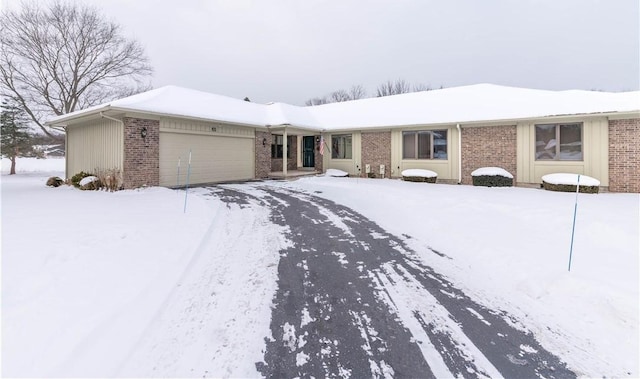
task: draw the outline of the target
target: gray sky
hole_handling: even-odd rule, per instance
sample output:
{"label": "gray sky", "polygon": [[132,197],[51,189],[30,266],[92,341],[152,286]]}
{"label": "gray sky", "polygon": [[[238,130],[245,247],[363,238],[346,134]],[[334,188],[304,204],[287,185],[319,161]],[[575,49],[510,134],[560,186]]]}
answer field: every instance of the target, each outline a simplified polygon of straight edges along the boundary
{"label": "gray sky", "polygon": [[[640,12],[638,0],[414,0],[257,1],[155,0],[82,0],[102,9],[106,16],[122,25],[127,36],[135,38],[143,44],[155,70],[153,87],[172,84],[259,102],[278,101],[301,105],[308,99],[361,83],[372,97],[377,85],[389,79],[402,78],[413,84],[421,83],[448,87],[488,82],[496,84],[545,89],[594,89],[610,91],[638,90],[640,86]],[[2,0],[5,6],[17,7],[20,0]]]}

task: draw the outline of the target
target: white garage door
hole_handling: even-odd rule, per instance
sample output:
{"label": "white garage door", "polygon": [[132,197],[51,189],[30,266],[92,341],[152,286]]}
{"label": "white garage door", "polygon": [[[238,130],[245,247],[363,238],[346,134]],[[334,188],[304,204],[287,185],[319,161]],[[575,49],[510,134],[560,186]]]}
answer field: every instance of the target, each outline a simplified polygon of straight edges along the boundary
{"label": "white garage door", "polygon": [[[184,186],[187,178],[187,167],[190,150],[192,155],[191,166],[191,171],[189,180],[190,184],[198,184],[252,179],[255,175],[254,142],[253,138],[229,136],[216,136],[167,132],[161,132],[159,144],[160,166],[160,185],[169,187],[178,186]],[[180,158],[179,178],[178,175],[178,162]]]}

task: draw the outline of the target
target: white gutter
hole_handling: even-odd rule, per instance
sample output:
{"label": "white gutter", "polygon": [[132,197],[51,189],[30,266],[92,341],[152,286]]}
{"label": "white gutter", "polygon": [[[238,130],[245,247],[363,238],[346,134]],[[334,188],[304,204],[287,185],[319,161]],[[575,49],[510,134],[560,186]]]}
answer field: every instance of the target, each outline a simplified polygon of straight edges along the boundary
{"label": "white gutter", "polygon": [[458,131],[458,184],[462,184],[462,142],[461,127],[459,123],[455,125]]}
{"label": "white gutter", "polygon": [[101,118],[105,118],[110,120],[118,122],[124,127],[124,122],[122,120],[118,119],[105,115],[103,111],[100,111],[99,113],[101,117]]}

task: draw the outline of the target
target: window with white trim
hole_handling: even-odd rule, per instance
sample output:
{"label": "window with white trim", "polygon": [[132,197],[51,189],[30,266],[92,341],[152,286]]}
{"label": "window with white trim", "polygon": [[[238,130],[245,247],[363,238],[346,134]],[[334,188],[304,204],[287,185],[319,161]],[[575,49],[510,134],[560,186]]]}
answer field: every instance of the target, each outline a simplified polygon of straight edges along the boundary
{"label": "window with white trim", "polygon": [[535,126],[535,135],[536,145],[535,160],[582,161],[583,157],[582,143],[583,139],[582,132],[583,127],[582,123],[566,123],[562,124],[540,124]]}
{"label": "window with white trim", "polygon": [[403,159],[431,159],[446,160],[448,156],[447,151],[447,130],[434,130],[430,131],[404,131],[402,134],[403,150]]}
{"label": "window with white trim", "polygon": [[332,159],[352,159],[352,134],[345,134],[343,135],[332,135]]}

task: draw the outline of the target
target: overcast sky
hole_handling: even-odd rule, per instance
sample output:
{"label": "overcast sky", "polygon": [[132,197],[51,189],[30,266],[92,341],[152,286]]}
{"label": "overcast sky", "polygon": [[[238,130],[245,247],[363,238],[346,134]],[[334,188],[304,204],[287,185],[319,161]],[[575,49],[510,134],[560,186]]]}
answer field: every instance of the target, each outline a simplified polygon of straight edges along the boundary
{"label": "overcast sky", "polygon": [[[364,85],[371,97],[377,85],[389,79],[402,78],[409,82],[448,87],[480,83],[487,83],[543,89],[594,89],[610,91],[638,90],[640,86],[640,12],[638,0],[442,0],[391,1],[365,0],[216,1],[195,0],[85,0],[101,9],[107,17],[123,26],[125,35],[136,39],[143,44],[155,70],[153,81],[154,87],[172,84],[259,102],[278,101],[301,105],[308,99],[356,84]],[[0,0],[11,8],[19,6],[20,0]]]}

